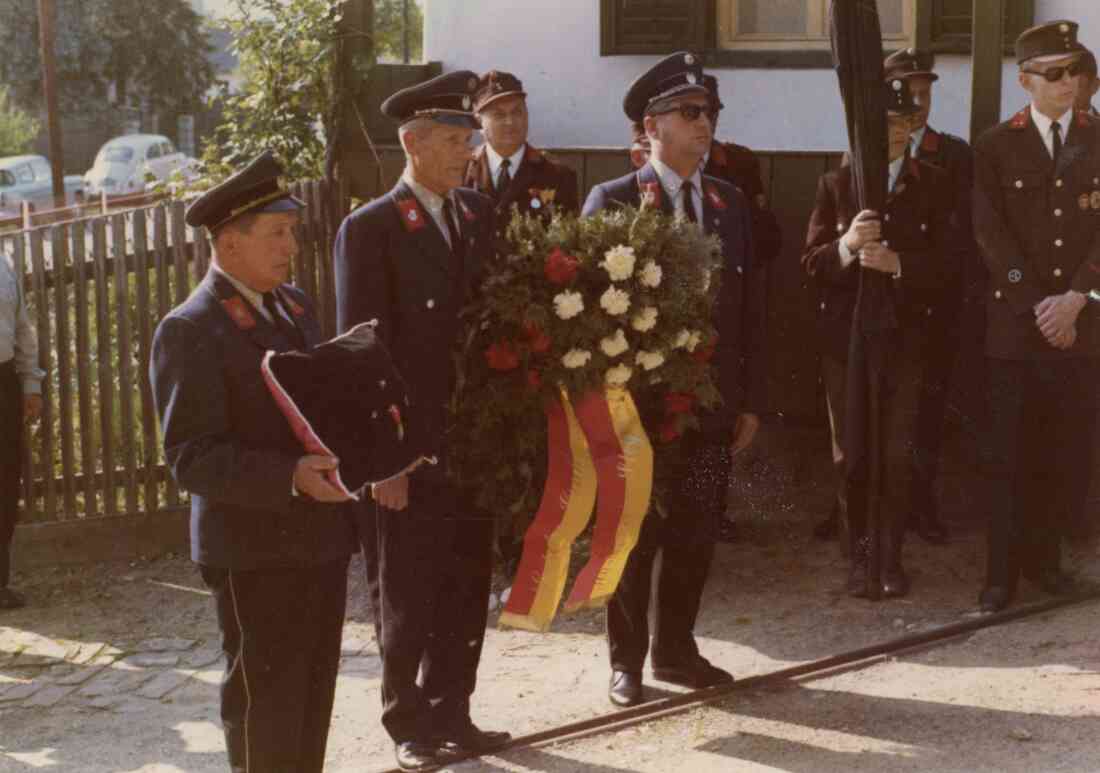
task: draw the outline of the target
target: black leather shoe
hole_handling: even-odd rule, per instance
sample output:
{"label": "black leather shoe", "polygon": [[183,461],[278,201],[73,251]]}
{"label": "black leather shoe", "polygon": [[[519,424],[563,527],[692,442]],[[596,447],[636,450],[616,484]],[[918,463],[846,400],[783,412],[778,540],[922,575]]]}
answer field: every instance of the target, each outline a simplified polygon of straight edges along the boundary
{"label": "black leather shoe", "polygon": [[10,588],[4,587],[0,589],[0,610],[8,610],[21,608],[26,606],[26,602],[23,596]]}
{"label": "black leather shoe", "polygon": [[612,703],[618,706],[627,707],[641,704],[643,696],[643,680],[640,672],[613,671],[609,688],[609,698]]}
{"label": "black leather shoe", "polygon": [[437,745],[414,741],[405,741],[397,744],[395,748],[395,756],[400,769],[406,771],[417,771],[432,770],[440,766],[444,761],[440,756],[440,751]]}
{"label": "black leather shoe", "polygon": [[449,758],[479,754],[498,747],[510,740],[512,736],[508,731],[487,731],[479,729],[471,721],[467,724],[459,729],[444,732],[437,735],[434,740],[438,743],[440,756]]}
{"label": "black leather shoe", "polygon": [[697,689],[733,683],[734,677],[728,672],[711,664],[701,656],[697,656],[694,660],[683,664],[660,666],[654,666],[653,673],[655,679]]}
{"label": "black leather shoe", "polygon": [[908,592],[909,588],[909,582],[904,570],[900,568],[886,570],[883,572],[882,585],[882,598],[897,598],[905,596]]}
{"label": "black leather shoe", "polygon": [[830,515],[816,524],[813,530],[813,536],[817,539],[826,541],[835,539],[839,533],[839,517],[835,508]]}
{"label": "black leather shoe", "polygon": [[942,545],[948,543],[948,532],[945,526],[934,512],[912,513],[908,522],[910,529],[928,543],[936,545]]}
{"label": "black leather shoe", "polygon": [[988,586],[982,590],[979,599],[980,608],[983,613],[993,613],[998,612],[1006,608],[1010,603],[1012,599],[1012,594],[1010,590],[1004,586]]}

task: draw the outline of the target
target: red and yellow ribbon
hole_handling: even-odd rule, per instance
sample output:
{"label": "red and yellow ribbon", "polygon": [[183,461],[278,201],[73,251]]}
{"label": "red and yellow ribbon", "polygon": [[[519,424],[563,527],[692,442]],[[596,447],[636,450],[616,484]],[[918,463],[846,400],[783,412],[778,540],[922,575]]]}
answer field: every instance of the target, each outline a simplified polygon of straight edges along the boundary
{"label": "red and yellow ribbon", "polygon": [[650,500],[653,472],[653,451],[629,391],[618,388],[583,395],[574,407],[565,393],[547,408],[548,434],[548,468],[546,485],[538,511],[525,536],[523,554],[500,625],[544,632],[549,628],[563,594],[573,542],[590,520],[598,491],[598,507],[590,557],[578,577],[566,604],[567,611],[604,605],[616,589],[630,553],[637,541]]}

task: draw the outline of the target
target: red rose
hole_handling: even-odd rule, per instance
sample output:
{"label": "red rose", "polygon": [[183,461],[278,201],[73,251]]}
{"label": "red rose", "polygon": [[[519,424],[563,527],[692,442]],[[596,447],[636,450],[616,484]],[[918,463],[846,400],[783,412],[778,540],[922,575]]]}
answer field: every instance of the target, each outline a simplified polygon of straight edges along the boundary
{"label": "red rose", "polygon": [[519,356],[513,344],[507,341],[499,341],[494,343],[486,349],[485,354],[486,360],[490,368],[499,371],[509,371],[519,367]]}
{"label": "red rose", "polygon": [[694,395],[690,393],[676,392],[670,392],[665,395],[665,410],[667,415],[683,414],[692,412],[694,404]]}
{"label": "red rose", "polygon": [[529,369],[527,372],[526,377],[528,387],[531,391],[535,391],[541,387],[541,376],[537,370],[533,369]]}
{"label": "red rose", "polygon": [[666,443],[670,443],[676,440],[680,437],[681,433],[677,422],[675,416],[670,416],[662,423],[659,429],[659,437],[662,442]]}
{"label": "red rose", "polygon": [[578,259],[563,252],[560,248],[556,247],[546,258],[544,272],[547,279],[554,284],[562,285],[571,282],[577,274],[579,263]]}
{"label": "red rose", "polygon": [[705,363],[710,361],[714,354],[717,342],[717,337],[704,347],[698,348],[696,350],[691,356],[698,362]]}
{"label": "red rose", "polygon": [[550,338],[536,325],[530,322],[525,322],[523,326],[531,351],[537,353],[541,353],[545,352],[550,348],[551,342]]}

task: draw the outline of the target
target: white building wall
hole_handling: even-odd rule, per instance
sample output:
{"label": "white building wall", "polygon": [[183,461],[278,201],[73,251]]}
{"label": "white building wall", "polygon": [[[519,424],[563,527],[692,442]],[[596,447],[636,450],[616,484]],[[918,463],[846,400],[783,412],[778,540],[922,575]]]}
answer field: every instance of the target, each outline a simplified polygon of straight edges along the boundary
{"label": "white building wall", "polygon": [[[493,68],[515,73],[524,83],[532,116],[532,142],[545,146],[623,146],[628,138],[627,120],[621,110],[621,98],[633,78],[659,57],[599,57],[599,2],[593,0],[425,0],[424,56],[427,61],[441,61],[445,70],[466,69],[482,72]],[[830,70],[748,70],[716,69],[725,108],[718,134],[759,150],[837,150],[846,147],[845,129],[835,74]],[[963,136],[968,135],[971,78],[969,56],[939,56],[937,69],[941,77],[936,89],[932,122],[938,128]],[[1066,17],[1081,23],[1081,40],[1091,47],[1100,48],[1100,3],[1096,0],[1036,0],[1036,23]],[[1006,59],[1002,103],[1005,116],[1027,103],[1026,96],[1017,83],[1015,61]]]}

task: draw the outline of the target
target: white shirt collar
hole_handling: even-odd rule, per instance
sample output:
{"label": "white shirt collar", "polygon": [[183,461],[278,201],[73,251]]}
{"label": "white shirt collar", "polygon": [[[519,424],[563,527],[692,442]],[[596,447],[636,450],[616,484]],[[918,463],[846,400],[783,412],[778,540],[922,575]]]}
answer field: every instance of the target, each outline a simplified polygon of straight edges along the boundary
{"label": "white shirt collar", "polygon": [[919,154],[919,150],[922,144],[928,129],[927,124],[911,134],[910,141],[911,154],[915,159]]}
{"label": "white shirt collar", "polygon": [[[651,154],[650,162],[658,176],[665,191],[672,201],[676,201],[686,180],[673,170]],[[688,180],[694,185],[694,192],[701,196],[701,171],[697,166]]]}
{"label": "white shirt collar", "polygon": [[249,287],[228,272],[215,262],[213,265],[214,269],[230,283],[262,316],[270,322],[271,320],[268,312],[263,303],[263,294]]}
{"label": "white shirt collar", "polygon": [[419,201],[433,216],[438,218],[442,216],[444,201],[444,197],[437,194],[416,181],[410,172],[407,169],[403,174],[402,179],[411,189]]}
{"label": "white shirt collar", "polygon": [[[501,165],[504,159],[487,141],[485,145],[486,152],[490,167],[491,178],[495,184],[498,178]],[[525,142],[515,153],[508,157],[510,164],[509,175],[514,178],[525,156],[527,146]]]}
{"label": "white shirt collar", "polygon": [[902,156],[889,163],[889,185],[888,190],[893,190],[901,174],[907,159],[907,157],[904,153]]}
{"label": "white shirt collar", "polygon": [[[1052,130],[1053,120],[1038,110],[1033,102],[1030,107],[1032,119],[1036,126],[1049,152],[1053,155],[1053,137]],[[1073,115],[1072,107],[1064,113],[1058,119],[1061,129],[1061,134],[1063,141],[1067,138]]]}

